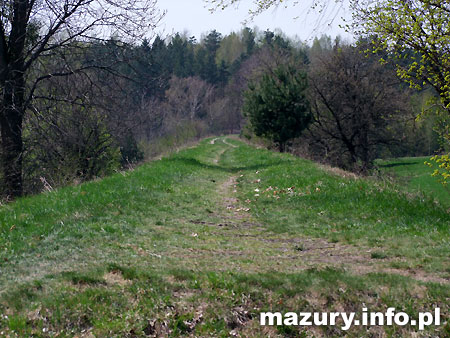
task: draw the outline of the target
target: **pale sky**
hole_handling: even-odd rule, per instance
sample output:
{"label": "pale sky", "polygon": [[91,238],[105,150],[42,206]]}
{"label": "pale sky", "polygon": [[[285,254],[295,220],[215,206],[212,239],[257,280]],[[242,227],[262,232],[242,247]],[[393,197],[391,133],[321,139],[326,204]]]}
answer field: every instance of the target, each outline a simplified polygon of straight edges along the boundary
{"label": "pale sky", "polygon": [[[198,39],[205,33],[214,29],[225,35],[233,31],[238,31],[243,27],[243,21],[249,18],[248,9],[253,7],[253,0],[241,0],[238,7],[234,6],[221,11],[210,13],[208,5],[202,0],[159,0],[158,5],[161,10],[167,10],[167,13],[157,31],[166,35],[174,33],[187,31],[189,36],[193,35]],[[278,28],[291,37],[297,36],[304,41],[310,41],[316,36],[326,34],[334,37],[338,35],[351,40],[351,36],[338,26],[343,23],[342,17],[349,19],[351,15],[346,4],[336,4],[335,0],[330,0],[328,6],[322,14],[310,8],[311,0],[302,0],[302,5],[290,6],[286,8],[281,6],[269,10],[257,17],[254,21],[247,23],[247,26],[252,28],[256,26],[263,31],[267,29],[274,30]],[[290,0],[291,5],[296,1]]]}

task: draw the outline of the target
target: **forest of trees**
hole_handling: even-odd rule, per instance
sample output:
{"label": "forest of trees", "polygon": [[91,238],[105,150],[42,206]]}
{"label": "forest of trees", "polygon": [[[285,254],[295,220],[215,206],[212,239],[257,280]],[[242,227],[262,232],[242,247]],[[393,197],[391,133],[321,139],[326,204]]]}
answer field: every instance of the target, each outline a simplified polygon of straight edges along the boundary
{"label": "forest of trees", "polygon": [[[324,36],[315,39],[310,45],[289,38],[281,33],[247,28],[225,36],[214,30],[206,33],[199,41],[184,34],[154,37],[151,41],[145,39],[138,44],[130,42],[119,35],[100,40],[85,40],[82,31],[53,50],[39,33],[39,22],[35,21],[22,44],[32,53],[43,46],[45,54],[26,71],[26,77],[13,80],[26,82],[21,88],[23,111],[20,115],[20,144],[10,152],[15,132],[8,138],[8,122],[2,130],[3,198],[10,198],[87,180],[109,174],[155,155],[166,146],[179,146],[208,135],[239,133],[248,138],[266,135],[269,145],[361,173],[368,173],[375,159],[380,157],[430,155],[443,149],[434,127],[440,117],[417,121],[416,116],[425,106],[428,99],[437,95],[431,85],[414,92],[397,78],[395,66],[382,62],[386,57],[382,52],[365,54],[369,40],[361,39],[355,44]],[[259,124],[257,116],[271,116],[254,109],[259,96],[252,101],[249,91],[264,87],[267,95],[279,95],[272,109],[279,105],[282,113],[305,114],[297,119],[282,115],[275,129],[270,120]],[[272,128],[278,132],[266,132],[260,128]],[[70,9],[63,8],[62,12],[69,16]],[[8,41],[14,38],[12,30]]]}

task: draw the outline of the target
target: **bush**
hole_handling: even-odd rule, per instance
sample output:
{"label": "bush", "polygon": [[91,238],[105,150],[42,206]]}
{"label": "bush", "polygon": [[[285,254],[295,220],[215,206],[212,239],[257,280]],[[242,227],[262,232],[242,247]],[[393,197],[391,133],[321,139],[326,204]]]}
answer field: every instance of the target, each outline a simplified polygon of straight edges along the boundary
{"label": "bush", "polygon": [[141,162],[144,158],[144,154],[142,150],[140,150],[134,137],[131,131],[127,129],[126,135],[120,147],[121,158],[120,163],[122,167],[124,167],[129,164],[134,163]]}
{"label": "bush", "polygon": [[120,166],[120,151],[116,142],[107,129],[103,116],[95,111],[82,107],[73,106],[65,110],[49,111],[39,116],[29,116],[25,124],[24,137],[28,150],[25,154],[24,159],[25,173],[27,173],[25,180],[28,192],[36,192],[42,189],[42,183],[46,182],[53,187],[69,184],[75,181],[84,181],[110,174]]}
{"label": "bush", "polygon": [[266,73],[258,83],[250,83],[249,88],[244,95],[245,96],[243,110],[245,115],[249,118],[252,128],[256,135],[270,139],[278,145],[280,152],[285,151],[285,146],[288,141],[301,135],[302,131],[307,127],[311,120],[310,107],[305,92],[307,88],[307,83],[306,74],[290,66],[281,65],[277,67],[271,72]]}

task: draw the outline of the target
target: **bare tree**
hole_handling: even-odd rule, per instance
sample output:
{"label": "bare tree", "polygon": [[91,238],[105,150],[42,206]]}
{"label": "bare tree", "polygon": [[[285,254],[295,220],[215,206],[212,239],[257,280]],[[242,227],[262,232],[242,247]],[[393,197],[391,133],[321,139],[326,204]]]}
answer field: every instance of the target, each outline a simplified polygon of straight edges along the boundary
{"label": "bare tree", "polygon": [[166,97],[169,108],[172,113],[173,118],[179,121],[182,120],[187,120],[194,121],[192,120],[205,117],[207,113],[207,107],[208,100],[213,93],[214,89],[213,85],[209,84],[205,81],[197,77],[179,78],[174,75],[170,81],[170,87],[166,92]]}
{"label": "bare tree", "polygon": [[[152,30],[164,14],[156,8],[156,0],[43,0],[10,0],[1,2],[0,13],[0,85],[1,91],[0,122],[2,141],[2,161],[5,192],[12,198],[20,196],[23,192],[22,175],[22,156],[23,150],[22,127],[25,114],[35,99],[35,92],[45,81],[55,77],[67,76],[97,66],[95,54],[89,62],[73,62],[82,49],[89,46],[94,41],[102,40],[112,36],[117,36],[123,39],[138,38]],[[106,68],[104,64],[100,66]]]}
{"label": "bare tree", "polygon": [[380,63],[378,59],[374,57],[368,58],[362,53],[363,47],[344,46],[337,44],[330,50],[324,50],[312,60],[310,67],[309,80],[311,95],[311,102],[314,122],[310,129],[311,138],[323,146],[328,157],[335,164],[351,169],[365,172],[370,166],[379,147],[392,144],[402,136],[395,132],[395,126],[405,117],[409,107],[407,90],[401,90],[400,83],[393,69]]}
{"label": "bare tree", "polygon": [[98,102],[99,96],[96,89],[86,77],[80,74],[75,74],[69,77],[58,77],[51,80],[45,86],[49,96],[64,98],[66,102],[60,100],[48,99],[37,100],[33,106],[35,110],[34,114],[26,114],[24,124],[24,187],[27,192],[37,192],[42,184],[38,184],[43,179],[54,187],[69,183],[92,179],[112,172],[119,164],[120,153],[118,144],[108,129],[108,115]]}
{"label": "bare tree", "polygon": [[[209,6],[210,11],[216,11],[223,10],[229,7],[244,7],[248,13],[248,17],[245,21],[247,22],[252,21],[256,17],[269,10],[275,10],[281,7],[284,8],[288,8],[294,13],[298,13],[299,15],[293,14],[293,18],[305,18],[313,12],[318,14],[314,29],[316,31],[320,29],[320,27],[324,27],[331,23],[342,15],[346,2],[343,0],[327,1],[329,0],[253,0],[251,6],[248,1],[236,0],[204,0]],[[358,0],[354,0],[354,2],[358,2]]]}

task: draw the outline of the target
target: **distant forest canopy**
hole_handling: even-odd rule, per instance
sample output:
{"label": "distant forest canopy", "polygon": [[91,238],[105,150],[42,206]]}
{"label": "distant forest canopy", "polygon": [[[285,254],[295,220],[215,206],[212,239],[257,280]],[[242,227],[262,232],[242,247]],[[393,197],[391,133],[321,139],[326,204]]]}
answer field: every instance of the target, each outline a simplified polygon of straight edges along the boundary
{"label": "distant forest canopy", "polygon": [[[287,150],[317,160],[360,172],[367,172],[375,158],[382,157],[430,155],[440,150],[439,138],[434,130],[434,124],[440,122],[432,118],[420,122],[415,119],[425,106],[428,98],[435,95],[431,88],[425,88],[419,92],[412,91],[395,77],[395,68],[388,64],[380,65],[380,54],[364,55],[366,41],[360,41],[354,46],[344,41],[326,36],[315,39],[310,45],[291,39],[280,32],[258,31],[245,27],[241,31],[224,35],[214,30],[208,33],[199,41],[182,33],[168,37],[157,36],[151,41],[145,40],[137,46],[112,38],[106,42],[92,43],[79,49],[79,54],[67,55],[84,70],[67,77],[50,77],[34,93],[34,103],[24,118],[23,136],[24,140],[23,165],[24,192],[33,193],[102,176],[205,136],[223,134],[241,134],[248,138],[255,137],[251,124],[242,114],[244,95],[250,82],[255,83],[281,65],[288,65],[306,73],[308,85],[307,93],[312,115],[311,123],[301,136],[287,143]],[[45,61],[45,67],[59,69],[58,60],[49,56]],[[92,59],[102,59],[101,63],[89,68]]]}

